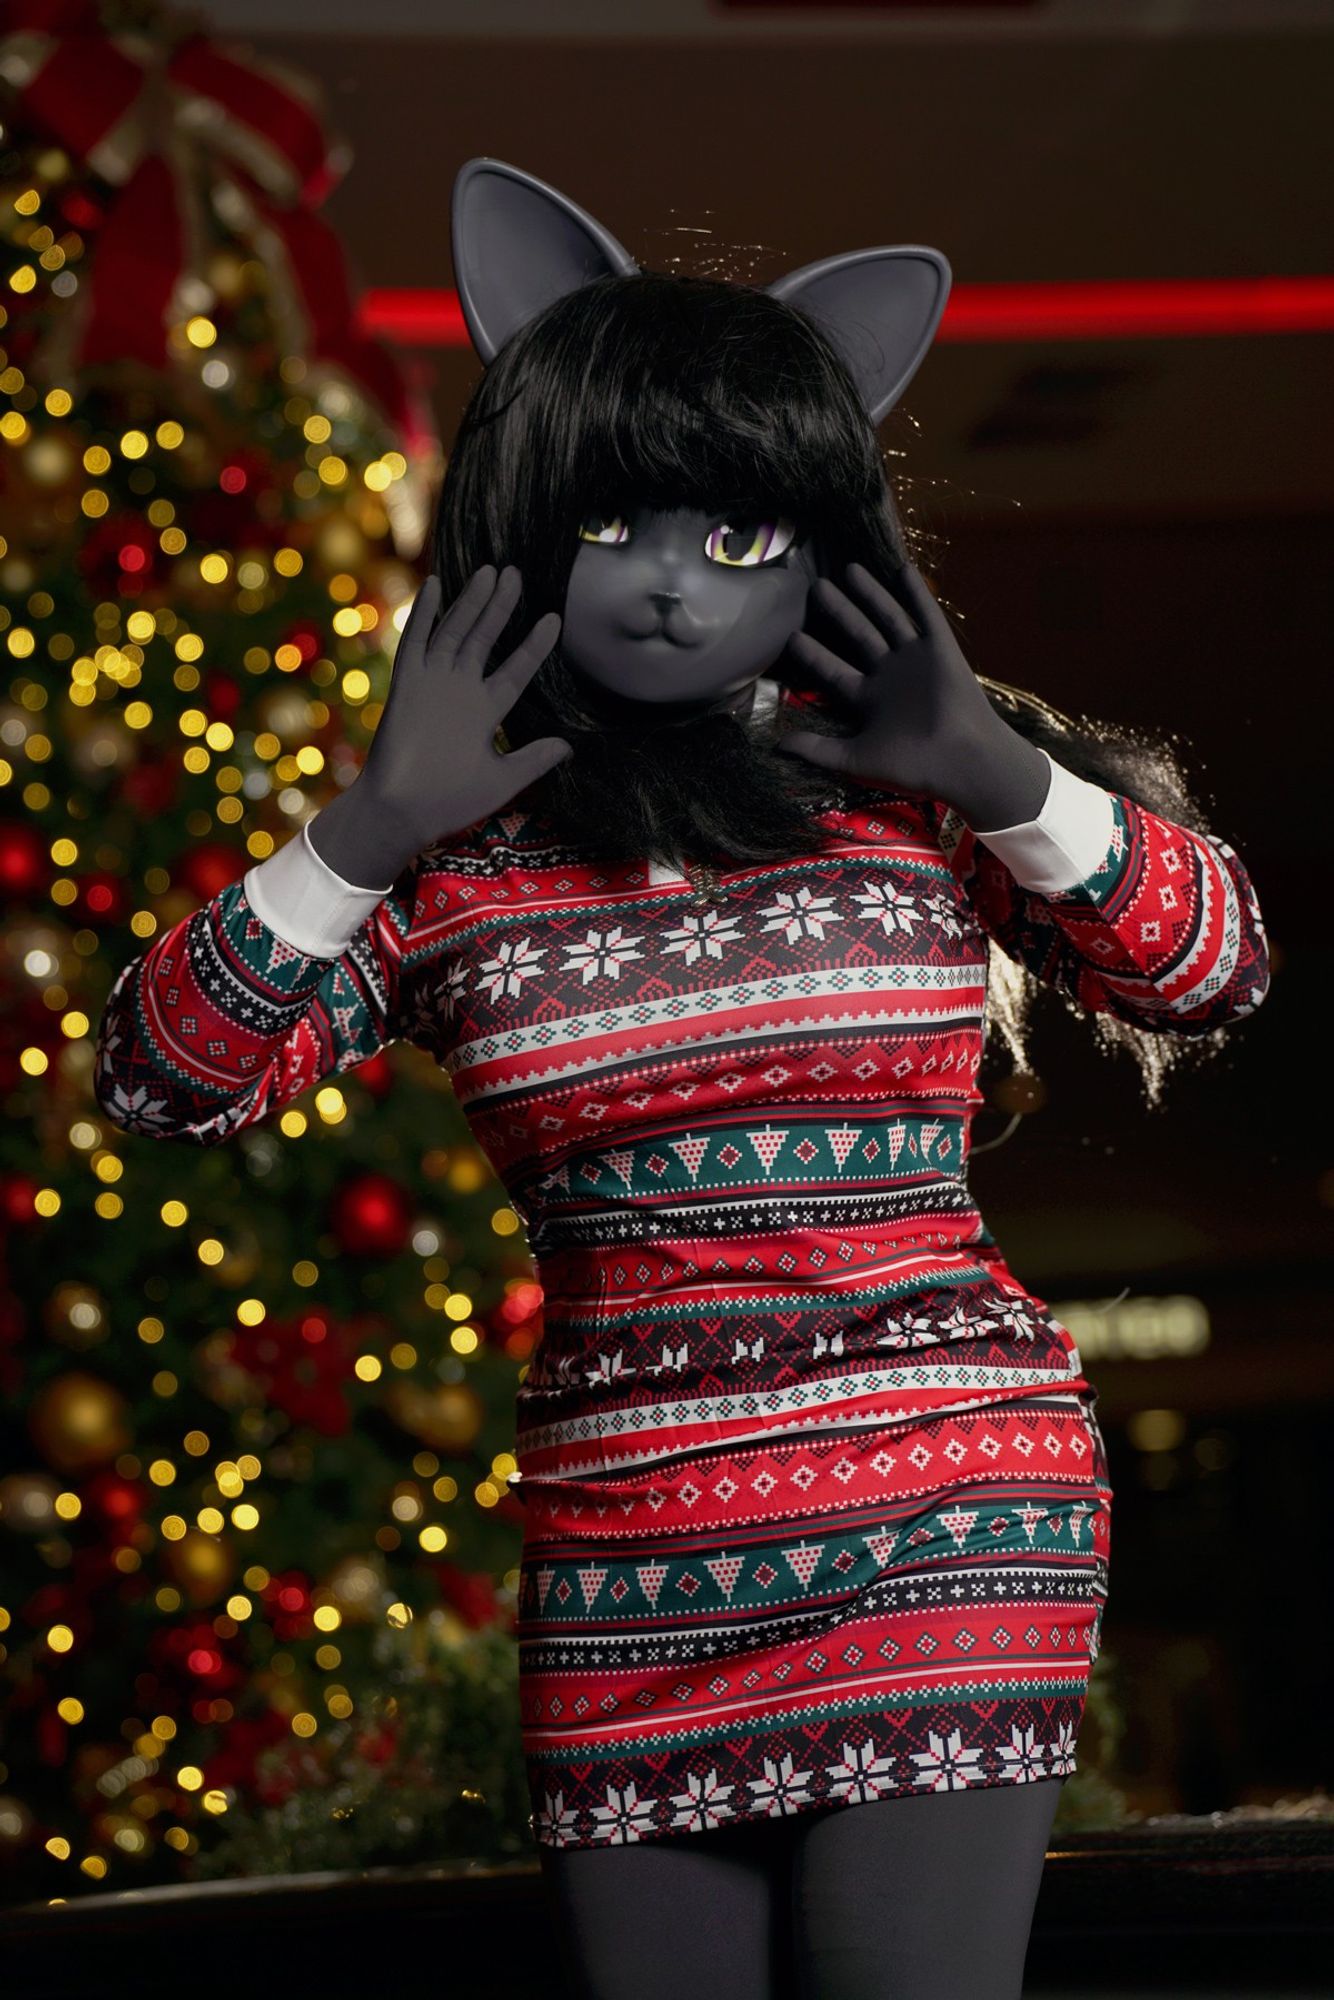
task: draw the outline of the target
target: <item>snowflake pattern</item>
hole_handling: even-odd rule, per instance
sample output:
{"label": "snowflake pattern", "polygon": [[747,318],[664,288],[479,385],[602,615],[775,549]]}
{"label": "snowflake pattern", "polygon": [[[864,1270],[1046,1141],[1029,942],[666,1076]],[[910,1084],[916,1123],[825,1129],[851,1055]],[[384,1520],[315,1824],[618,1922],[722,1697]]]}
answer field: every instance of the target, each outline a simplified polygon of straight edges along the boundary
{"label": "snowflake pattern", "polygon": [[1069,1776],[1076,1770],[1075,1754],[1076,1741],[1074,1725],[1062,1722],[1058,1727],[1056,1741],[1050,1745],[1052,1771],[1054,1775]]}
{"label": "snowflake pattern", "polygon": [[931,1731],[928,1736],[929,1750],[911,1754],[918,1767],[917,1782],[919,1789],[937,1791],[963,1789],[983,1779],[981,1748],[963,1748],[961,1730],[955,1728],[946,1737]]}
{"label": "snowflake pattern", "polygon": [[827,1767],[830,1800],[840,1803],[861,1802],[892,1795],[895,1759],[887,1756],[878,1756],[870,1743],[857,1746],[844,1742],[840,1762]]}
{"label": "snowflake pattern", "polygon": [[527,935],[502,941],[495,956],[481,961],[479,987],[493,999],[519,997],[525,980],[533,977],[540,970],[540,961],[547,956],[547,947],[536,947]]}
{"label": "snowflake pattern", "polygon": [[584,945],[571,944],[566,949],[566,957],[561,969],[566,972],[579,971],[584,987],[599,976],[619,980],[623,965],[643,957],[643,953],[633,947],[643,941],[641,937],[625,938],[622,926],[615,926],[605,932],[588,929]]}
{"label": "snowflake pattern", "polygon": [[606,1790],[606,1804],[593,1807],[592,1815],[596,1824],[598,1841],[610,1844],[627,1844],[639,1840],[653,1829],[655,1800],[639,1798],[634,1780],[621,1787],[607,1785]]}
{"label": "snowflake pattern", "polygon": [[767,1757],[763,1760],[764,1777],[748,1781],[756,1803],[762,1805],[770,1817],[793,1813],[814,1801],[809,1782],[813,1775],[810,1770],[793,1773],[794,1757],[789,1753],[777,1760]]}
{"label": "snowflake pattern", "polygon": [[468,972],[465,959],[456,956],[447,960],[440,973],[417,998],[415,1023],[417,1027],[427,1030],[438,1021],[451,1022],[458,1006],[468,989]]}
{"label": "snowflake pattern", "polygon": [[1032,1781],[1047,1776],[1046,1759],[1042,1746],[1036,1742],[1036,1732],[1032,1726],[1024,1727],[1012,1726],[1009,1745],[1000,1746],[998,1752],[1002,1770],[1007,1782],[1015,1783]]}
{"label": "snowflake pattern", "polygon": [[865,905],[858,913],[862,920],[878,923],[885,935],[891,936],[898,932],[912,935],[913,926],[922,922],[926,910],[918,898],[888,881],[879,881],[867,878],[861,892],[854,892],[854,901]]}
{"label": "snowflake pattern", "polygon": [[673,1795],[670,1803],[676,1809],[672,1823],[676,1830],[702,1831],[724,1823],[733,1817],[733,1809],[727,1802],[735,1790],[735,1785],[722,1783],[717,1769],[712,1768],[705,1779],[689,1773],[686,1793]]}
{"label": "snowflake pattern", "polygon": [[723,957],[723,946],[741,942],[743,937],[736,917],[713,908],[685,913],[679,926],[665,931],[663,935],[663,949],[669,953],[683,953],[683,964],[693,965],[704,957],[717,960]]}
{"label": "snowflake pattern", "polygon": [[765,932],[781,930],[788,945],[794,944],[805,937],[822,943],[826,938],[825,925],[842,921],[842,913],[833,908],[835,898],[830,895],[820,895],[811,887],[803,885],[794,891],[779,891],[773,902],[761,910],[761,915],[769,919],[762,927]]}
{"label": "snowflake pattern", "polygon": [[529,1826],[539,1840],[550,1845],[575,1844],[577,1839],[577,1815],[574,1808],[565,1806],[563,1792],[545,1793],[545,1803],[534,1813],[529,1815]]}

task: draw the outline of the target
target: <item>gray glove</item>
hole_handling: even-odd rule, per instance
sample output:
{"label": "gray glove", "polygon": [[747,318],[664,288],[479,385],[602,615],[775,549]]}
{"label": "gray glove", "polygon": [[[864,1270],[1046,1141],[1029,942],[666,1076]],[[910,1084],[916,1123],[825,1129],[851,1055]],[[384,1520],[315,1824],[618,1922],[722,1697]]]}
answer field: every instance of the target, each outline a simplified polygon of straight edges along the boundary
{"label": "gray glove", "polygon": [[358,887],[387,889],[424,848],[494,812],[574,752],[566,739],[547,736],[503,754],[493,743],[497,728],[555,644],[562,622],[558,612],[544,613],[494,674],[485,674],[491,651],[520,598],[521,580],[518,568],[482,565],[436,625],[442,585],[434,574],[422,583],[397,649],[388,697],[363,768],[354,783],[308,822],[308,835],[319,857],[345,881]]}

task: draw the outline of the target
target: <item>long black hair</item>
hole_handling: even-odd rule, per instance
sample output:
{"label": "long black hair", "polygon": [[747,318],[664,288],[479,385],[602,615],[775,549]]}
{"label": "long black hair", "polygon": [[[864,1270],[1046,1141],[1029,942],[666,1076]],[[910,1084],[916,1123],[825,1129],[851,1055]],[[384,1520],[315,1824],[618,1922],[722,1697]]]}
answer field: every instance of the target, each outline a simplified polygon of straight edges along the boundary
{"label": "long black hair", "polygon": [[[558,298],[508,340],[481,376],[461,419],[437,507],[433,555],[447,605],[483,563],[518,565],[524,593],[493,655],[499,661],[543,611],[563,611],[580,525],[591,508],[732,509],[749,517],[789,516],[812,538],[820,574],[838,577],[855,560],[893,591],[897,572],[916,556],[901,519],[885,456],[844,360],[812,318],[753,284],[646,269],[638,275],[600,277]],[[771,726],[748,727],[723,708],[677,723],[621,732],[593,711],[558,643],[506,718],[503,737],[513,746],[548,734],[565,736],[576,752],[524,793],[525,805],[550,817],[558,834],[596,852],[683,851],[746,861],[818,850],[825,838],[815,813],[856,796],[857,783],[776,749],[783,726],[840,734],[840,719],[823,693],[791,665],[784,679],[808,700],[782,704]],[[1030,693],[981,677],[990,701],[1010,724],[1073,771],[1187,828],[1209,831],[1172,741],[1084,716],[1076,721]],[[1100,1018],[1103,1039],[1132,1046],[1152,1100],[1169,1056],[1162,1037]],[[1019,1064],[1031,982],[1011,974],[997,985],[1000,1025]],[[686,795],[669,780],[696,745],[724,781]],[[839,651],[840,639],[812,603],[806,627]]]}

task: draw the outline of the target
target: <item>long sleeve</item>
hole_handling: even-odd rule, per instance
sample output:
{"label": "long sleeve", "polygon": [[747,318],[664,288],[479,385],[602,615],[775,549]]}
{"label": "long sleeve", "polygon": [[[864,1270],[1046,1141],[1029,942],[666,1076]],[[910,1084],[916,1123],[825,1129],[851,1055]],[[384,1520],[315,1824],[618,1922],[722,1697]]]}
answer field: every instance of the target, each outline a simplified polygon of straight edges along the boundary
{"label": "long sleeve", "polygon": [[176,925],[121,970],[108,996],[98,1031],[94,1076],[97,1101],[113,1123],[127,1131],[212,1145],[257,1122],[327,1075],[362,1063],[404,1033],[403,963],[416,892],[415,866],[384,892],[348,885],[318,857],[304,828],[285,846]]}
{"label": "long sleeve", "polygon": [[1022,826],[981,833],[969,828],[951,808],[940,807],[939,840],[982,925],[1009,955],[1092,1011],[1109,1013],[1149,1031],[1198,1036],[1253,1012],[1268,991],[1269,959],[1264,927],[1251,880],[1236,853],[1217,836],[1195,833],[1156,815],[1127,797],[1090,784],[1051,759],[1052,783],[1041,814]]}

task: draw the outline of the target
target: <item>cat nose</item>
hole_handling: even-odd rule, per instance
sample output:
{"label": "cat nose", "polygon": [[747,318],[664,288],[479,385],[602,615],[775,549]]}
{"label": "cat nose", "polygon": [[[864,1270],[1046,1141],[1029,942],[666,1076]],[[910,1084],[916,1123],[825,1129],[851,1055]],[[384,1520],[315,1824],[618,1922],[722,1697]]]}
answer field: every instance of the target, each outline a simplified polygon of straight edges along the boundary
{"label": "cat nose", "polygon": [[665,616],[672,607],[681,603],[680,592],[659,590],[649,593],[649,600],[656,609]]}

